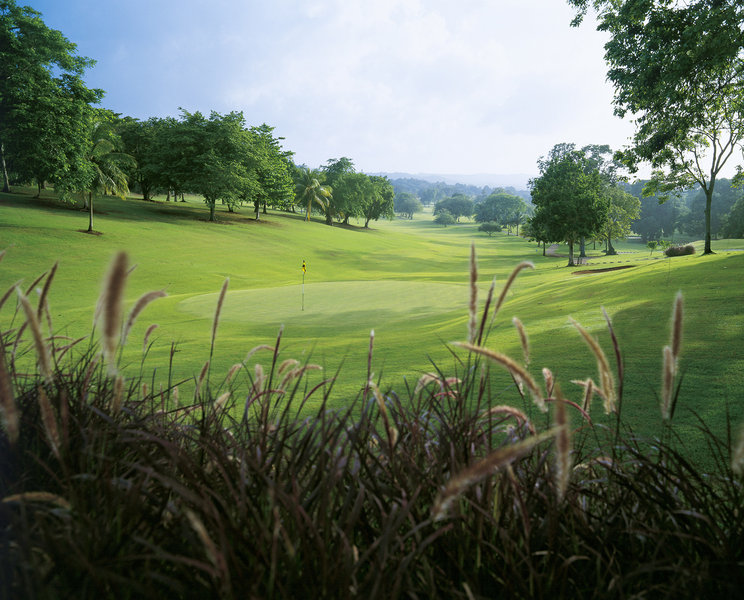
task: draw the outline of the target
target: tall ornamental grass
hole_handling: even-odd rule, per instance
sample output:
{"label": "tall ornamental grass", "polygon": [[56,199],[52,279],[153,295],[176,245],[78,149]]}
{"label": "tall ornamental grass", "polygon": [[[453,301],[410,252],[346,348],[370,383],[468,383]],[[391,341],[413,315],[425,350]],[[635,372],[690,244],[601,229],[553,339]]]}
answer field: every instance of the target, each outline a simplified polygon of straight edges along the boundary
{"label": "tall ornamental grass", "polygon": [[[126,254],[116,256],[104,284],[91,335],[77,340],[55,334],[46,297],[55,268],[26,287],[15,285],[0,297],[0,402],[2,418],[0,450],[0,595],[4,598],[602,598],[738,598],[744,581],[742,468],[744,445],[731,427],[720,437],[699,420],[714,468],[706,473],[687,460],[684,443],[674,432],[674,415],[681,388],[677,360],[682,350],[683,303],[677,297],[659,380],[659,413],[658,438],[641,440],[623,424],[623,357],[609,315],[605,317],[612,345],[609,356],[589,331],[574,322],[575,332],[587,343],[585,380],[558,382],[548,367],[530,363],[528,334],[519,319],[513,320],[522,341],[522,357],[507,357],[488,336],[515,276],[530,263],[521,263],[497,296],[493,284],[484,300],[477,297],[475,252],[471,253],[471,294],[463,342],[451,344],[452,365],[440,365],[397,390],[383,389],[374,372],[374,334],[358,395],[328,407],[334,392],[332,374],[308,376],[320,367],[282,355],[280,338],[256,348],[224,374],[210,368],[227,281],[221,291],[203,367],[193,377],[188,398],[179,393],[180,380],[160,387],[154,374],[121,367],[121,351],[132,325],[163,292],[146,294],[126,313],[122,298],[130,272]],[[499,369],[511,375],[513,389],[494,391],[491,375]],[[142,340],[144,362],[154,324]]]}

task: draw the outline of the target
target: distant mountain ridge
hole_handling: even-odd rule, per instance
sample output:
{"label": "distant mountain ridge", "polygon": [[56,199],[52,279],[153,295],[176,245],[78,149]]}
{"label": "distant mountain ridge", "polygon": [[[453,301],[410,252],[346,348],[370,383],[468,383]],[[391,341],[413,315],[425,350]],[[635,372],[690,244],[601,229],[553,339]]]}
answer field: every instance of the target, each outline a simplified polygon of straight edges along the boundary
{"label": "distant mountain ridge", "polygon": [[481,187],[488,186],[492,188],[507,187],[512,187],[519,190],[526,190],[528,187],[528,181],[535,175],[521,174],[441,174],[419,173],[387,172],[370,173],[370,174],[385,176],[390,180],[397,179],[416,179],[434,183],[442,182],[451,185],[457,184],[472,185]]}

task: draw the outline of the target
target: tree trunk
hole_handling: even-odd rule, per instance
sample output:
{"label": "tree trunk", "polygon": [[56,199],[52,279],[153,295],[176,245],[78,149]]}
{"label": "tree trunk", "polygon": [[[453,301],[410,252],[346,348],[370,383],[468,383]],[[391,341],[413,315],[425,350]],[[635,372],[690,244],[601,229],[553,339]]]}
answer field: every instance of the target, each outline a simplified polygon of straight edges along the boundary
{"label": "tree trunk", "polygon": [[705,191],[706,200],[705,213],[705,236],[704,255],[713,254],[711,246],[711,209],[714,184],[714,180],[711,180],[709,187]]}
{"label": "tree trunk", "polygon": [[330,226],[334,225],[333,224],[332,214],[331,214],[330,210],[326,212],[325,219],[325,223]]}
{"label": "tree trunk", "polygon": [[568,266],[574,266],[574,261],[573,257],[574,253],[574,249],[573,247],[574,243],[573,240],[569,240],[568,244],[569,246],[569,258],[567,267]]}
{"label": "tree trunk", "polygon": [[89,208],[89,225],[87,231],[89,233],[93,232],[93,211],[92,192],[89,192],[88,202]]}
{"label": "tree trunk", "polygon": [[262,210],[263,214],[267,214],[267,206],[265,202],[262,205]]}
{"label": "tree trunk", "polygon": [[255,220],[258,221],[260,220],[260,203],[257,199],[254,203]]}
{"label": "tree trunk", "polygon": [[368,223],[370,222],[371,218],[367,218],[365,222],[364,228],[368,228]]}
{"label": "tree trunk", "polygon": [[543,250],[542,254],[545,258],[546,254],[546,243],[544,240],[542,243],[542,250]]}
{"label": "tree trunk", "polygon": [[4,144],[0,141],[0,162],[2,163],[3,185],[2,191],[5,193],[10,193],[10,188],[9,179],[7,171],[4,153]]}
{"label": "tree trunk", "polygon": [[214,223],[215,219],[215,206],[216,202],[214,201],[208,201],[208,205],[210,210],[210,214],[209,221]]}
{"label": "tree trunk", "polygon": [[166,202],[169,202],[171,194],[170,193],[170,189],[167,190]]}
{"label": "tree trunk", "polygon": [[617,255],[616,251],[612,245],[612,240],[610,235],[608,233],[607,240],[607,250],[606,254],[609,255]]}
{"label": "tree trunk", "polygon": [[586,258],[585,247],[585,238],[581,236],[580,241],[580,253],[579,258]]}
{"label": "tree trunk", "polygon": [[39,198],[42,190],[42,186],[41,182],[37,179],[37,193],[36,198]]}
{"label": "tree trunk", "polygon": [[180,195],[181,196],[181,200],[179,200],[183,203],[185,203],[186,202],[184,197],[184,193],[182,191]]}

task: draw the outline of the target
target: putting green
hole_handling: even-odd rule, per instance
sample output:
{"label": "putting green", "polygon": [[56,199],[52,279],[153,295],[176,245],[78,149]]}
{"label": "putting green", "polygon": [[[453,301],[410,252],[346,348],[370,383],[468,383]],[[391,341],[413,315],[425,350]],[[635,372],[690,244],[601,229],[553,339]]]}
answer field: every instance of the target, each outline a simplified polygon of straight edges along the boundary
{"label": "putting green", "polygon": [[[221,321],[248,323],[282,323],[288,325],[319,326],[333,322],[335,329],[340,322],[351,326],[372,328],[391,321],[430,318],[434,315],[455,311],[467,315],[468,295],[468,285],[386,280],[311,283],[304,286],[304,311],[302,285],[228,291],[221,313]],[[218,293],[211,293],[188,298],[178,304],[178,310],[198,317],[211,319],[215,311]]]}

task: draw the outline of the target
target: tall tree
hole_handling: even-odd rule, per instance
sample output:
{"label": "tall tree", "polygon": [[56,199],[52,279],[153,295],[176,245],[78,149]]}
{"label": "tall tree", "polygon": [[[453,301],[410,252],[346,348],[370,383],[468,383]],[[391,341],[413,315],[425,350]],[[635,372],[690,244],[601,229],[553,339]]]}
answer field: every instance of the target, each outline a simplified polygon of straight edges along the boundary
{"label": "tall tree", "polygon": [[[360,208],[361,196],[364,185],[364,176],[351,184],[354,178],[347,178],[346,193],[336,193],[339,182],[342,178],[356,173],[353,161],[347,157],[341,157],[340,159],[330,158],[322,169],[325,176],[325,184],[334,192],[328,198],[324,208],[326,224],[332,226],[334,216],[343,219],[347,224],[349,217],[360,215]],[[360,188],[356,192],[351,188]]]}
{"label": "tall tree", "polygon": [[328,201],[332,196],[330,187],[323,185],[324,175],[323,171],[313,170],[307,167],[303,167],[300,171],[295,187],[297,202],[301,204],[307,202],[305,221],[308,221],[312,207],[314,203],[324,209]]}
{"label": "tall tree", "polygon": [[630,232],[633,222],[637,220],[640,214],[641,203],[639,199],[617,186],[605,188],[604,195],[608,205],[607,215],[600,232],[607,242],[607,255],[616,255],[617,253],[612,244],[613,239],[625,238]]}
{"label": "tall tree", "polygon": [[364,197],[362,204],[362,214],[365,220],[364,228],[368,228],[370,220],[377,220],[382,217],[390,219],[394,218],[394,201],[395,195],[393,187],[387,177],[381,176],[369,176],[371,192]]}
{"label": "tall tree", "polygon": [[602,197],[602,180],[598,169],[590,169],[588,160],[583,151],[575,149],[574,144],[558,144],[552,149],[547,158],[543,157],[538,162],[540,176],[529,181],[537,223],[544,227],[545,241],[565,241],[569,247],[569,267],[574,264],[574,244],[583,237],[589,236],[598,231],[606,218],[607,206]]}
{"label": "tall tree", "polygon": [[56,184],[76,169],[71,164],[84,160],[88,142],[85,136],[91,116],[91,104],[97,103],[103,95],[103,91],[87,89],[82,79],[85,70],[94,64],[92,60],[76,55],[76,47],[58,31],[47,27],[38,12],[28,7],[18,7],[14,0],[0,0],[0,166],[3,172],[3,191],[10,191],[10,172],[23,182],[35,179],[41,187],[47,179]]}
{"label": "tall tree", "polygon": [[395,212],[403,214],[407,219],[413,219],[414,214],[423,210],[422,204],[417,196],[410,192],[401,192],[395,194],[394,201],[394,208]]}
{"label": "tall tree", "polygon": [[599,12],[598,29],[611,35],[604,48],[609,78],[615,86],[615,110],[618,115],[633,114],[637,128],[631,147],[621,153],[624,161],[635,169],[639,162],[649,162],[654,169],[653,178],[643,193],[665,198],[670,192],[698,185],[705,195],[705,254],[711,253],[711,208],[717,178],[733,154],[742,148],[744,137],[744,37],[741,32],[744,21],[744,4],[735,0],[568,0],[577,10],[576,25],[580,22],[591,5]]}
{"label": "tall tree", "polygon": [[124,199],[129,192],[127,177],[127,168],[134,166],[134,159],[129,155],[119,150],[120,141],[113,129],[112,119],[101,110],[99,119],[95,124],[91,136],[91,142],[88,159],[92,176],[88,185],[83,191],[87,196],[89,219],[88,232],[93,232],[93,200],[95,194],[108,194],[117,196]]}
{"label": "tall tree", "polygon": [[471,198],[461,193],[456,193],[451,196],[437,202],[434,209],[434,215],[438,215],[440,212],[445,211],[452,215],[457,223],[460,217],[470,217],[474,211],[474,204]]}
{"label": "tall tree", "polygon": [[259,210],[261,203],[265,209],[267,205],[282,208],[286,208],[294,198],[294,183],[290,174],[290,164],[292,153],[283,150],[280,143],[284,138],[274,136],[274,128],[264,124],[260,126],[251,128],[252,152],[245,157],[253,161],[252,165],[247,164],[255,178],[256,182],[253,199],[256,219],[259,220]]}

